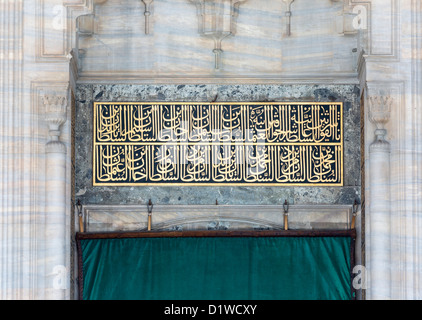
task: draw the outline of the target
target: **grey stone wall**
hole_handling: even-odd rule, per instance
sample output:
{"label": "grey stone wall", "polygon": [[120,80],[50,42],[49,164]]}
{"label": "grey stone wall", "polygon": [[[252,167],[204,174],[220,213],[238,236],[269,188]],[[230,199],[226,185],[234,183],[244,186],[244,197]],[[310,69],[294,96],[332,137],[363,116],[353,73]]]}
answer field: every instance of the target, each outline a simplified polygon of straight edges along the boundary
{"label": "grey stone wall", "polygon": [[[83,204],[146,204],[150,198],[155,204],[215,204],[217,199],[219,204],[245,204],[280,205],[286,200],[291,204],[352,204],[355,199],[360,199],[360,119],[359,90],[358,86],[352,85],[213,85],[107,85],[78,84],[76,92],[75,144],[75,196]],[[149,101],[189,101],[208,102],[214,100],[232,102],[240,101],[255,102],[270,102],[274,101],[295,102],[313,101],[320,102],[343,101],[344,108],[344,187],[310,187],[284,186],[276,187],[236,186],[231,187],[223,186],[214,187],[208,186],[195,187],[143,186],[113,187],[92,186],[92,170],[93,102],[108,101],[132,101],[136,102]]]}

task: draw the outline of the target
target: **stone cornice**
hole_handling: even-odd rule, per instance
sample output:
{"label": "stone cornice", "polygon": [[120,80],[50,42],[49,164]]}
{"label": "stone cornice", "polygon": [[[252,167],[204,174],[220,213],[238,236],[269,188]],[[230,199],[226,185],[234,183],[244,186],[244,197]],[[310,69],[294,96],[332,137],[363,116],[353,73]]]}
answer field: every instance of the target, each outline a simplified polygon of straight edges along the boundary
{"label": "stone cornice", "polygon": [[200,75],[196,74],[179,76],[171,75],[162,75],[146,74],[138,72],[85,72],[81,71],[78,76],[77,83],[86,84],[154,84],[235,84],[326,84],[359,84],[357,73],[335,73],[295,74],[291,74],[287,73],[271,75],[238,75],[224,76]]}

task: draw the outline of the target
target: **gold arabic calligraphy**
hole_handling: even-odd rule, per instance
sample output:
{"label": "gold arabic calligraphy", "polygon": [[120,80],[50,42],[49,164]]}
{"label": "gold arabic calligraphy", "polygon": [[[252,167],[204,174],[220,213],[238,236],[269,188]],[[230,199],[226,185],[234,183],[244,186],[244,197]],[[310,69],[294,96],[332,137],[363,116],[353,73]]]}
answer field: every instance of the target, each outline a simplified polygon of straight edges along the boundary
{"label": "gold arabic calligraphy", "polygon": [[342,185],[343,155],[342,103],[173,103],[169,104],[151,103],[94,103],[94,144],[93,165],[94,185],[133,185],[166,184],[205,185],[209,184],[272,185],[286,184],[301,185],[313,184],[324,185]]}

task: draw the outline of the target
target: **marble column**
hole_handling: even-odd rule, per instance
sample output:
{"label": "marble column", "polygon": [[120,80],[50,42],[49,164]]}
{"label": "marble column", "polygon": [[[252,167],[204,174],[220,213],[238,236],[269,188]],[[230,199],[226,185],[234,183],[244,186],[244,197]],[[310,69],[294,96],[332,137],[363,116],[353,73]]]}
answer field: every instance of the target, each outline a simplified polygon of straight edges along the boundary
{"label": "marble column", "polygon": [[371,299],[388,299],[391,295],[391,265],[390,253],[391,249],[390,236],[391,231],[390,212],[390,144],[386,139],[387,131],[383,126],[388,122],[391,110],[391,98],[380,93],[377,93],[369,97],[369,120],[376,125],[375,134],[375,139],[369,147],[369,182],[371,186],[370,193],[370,214],[369,218],[370,230],[370,238],[369,240],[371,249],[368,264],[370,275],[370,287],[369,287]]}
{"label": "marble column", "polygon": [[46,298],[55,300],[64,299],[67,286],[66,253],[66,145],[60,141],[61,127],[66,121],[67,117],[66,111],[68,101],[66,92],[59,93],[45,94],[43,98],[45,109],[45,121],[48,123],[50,139],[46,145],[46,219],[45,223],[46,229],[45,237],[46,241]]}
{"label": "marble column", "polygon": [[17,300],[28,296],[28,276],[33,270],[28,262],[27,248],[31,245],[30,238],[31,230],[29,226],[32,217],[29,206],[30,200],[30,182],[28,178],[32,167],[28,165],[30,157],[30,148],[26,134],[28,126],[27,117],[27,110],[22,98],[23,86],[23,32],[24,10],[22,0],[1,0],[0,5],[0,300]]}
{"label": "marble column", "polygon": [[[368,98],[365,104],[371,106],[365,109],[365,139],[366,178],[365,243],[366,266],[369,273],[369,281],[365,299],[418,299],[422,298],[421,275],[422,248],[421,225],[422,218],[421,207],[421,118],[421,55],[422,5],[420,0],[407,0],[393,1],[375,0],[367,1],[353,0],[367,8],[367,29],[363,29],[360,44],[364,63],[359,66],[359,76],[362,88]],[[378,117],[374,117],[374,108],[378,108]],[[378,138],[373,141],[374,131]]]}

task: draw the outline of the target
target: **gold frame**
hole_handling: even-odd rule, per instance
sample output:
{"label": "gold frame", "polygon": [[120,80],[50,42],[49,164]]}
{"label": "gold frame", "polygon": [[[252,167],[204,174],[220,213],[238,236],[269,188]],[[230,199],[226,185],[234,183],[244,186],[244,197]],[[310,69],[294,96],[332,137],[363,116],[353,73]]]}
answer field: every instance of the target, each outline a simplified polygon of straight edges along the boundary
{"label": "gold frame", "polygon": [[[101,102],[93,102],[93,122],[92,151],[92,169],[93,186],[158,186],[164,187],[173,186],[211,186],[215,187],[220,186],[250,186],[271,187],[278,186],[291,187],[298,186],[302,187],[311,186],[328,186],[333,187],[344,186],[344,127],[343,102],[259,102],[167,102],[163,101],[155,102],[138,102],[134,101],[120,102],[107,101]],[[95,149],[96,145],[108,143],[96,143],[95,139],[97,120],[95,111],[98,105],[105,104],[122,105],[126,104],[141,105],[249,105],[325,105],[335,105],[340,106],[341,128],[341,143],[333,142],[324,143],[324,145],[332,145],[341,147],[340,182],[336,183],[259,183],[253,182],[249,183],[245,182],[240,183],[236,182],[214,182],[194,183],[186,182],[182,183],[178,182],[152,182],[138,183],[130,182],[108,183],[107,182],[101,183],[95,182],[95,167],[96,169]],[[283,145],[315,145],[315,143],[283,143]],[[167,142],[143,142],[142,145],[155,145],[164,144]],[[139,144],[135,142],[123,142],[122,145]],[[264,143],[267,145],[280,145],[280,143]],[[243,146],[248,144],[242,141]],[[248,145],[254,145],[250,143]]]}

